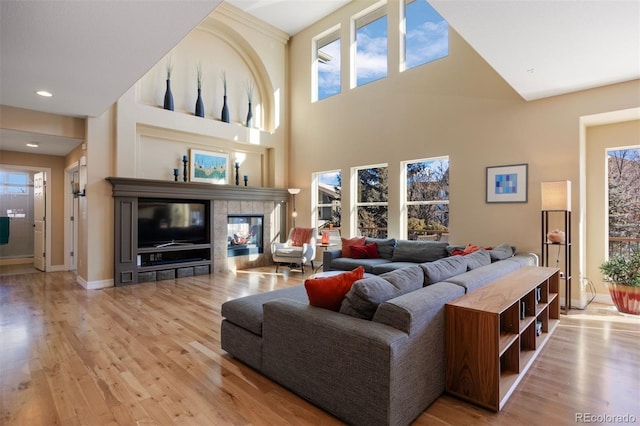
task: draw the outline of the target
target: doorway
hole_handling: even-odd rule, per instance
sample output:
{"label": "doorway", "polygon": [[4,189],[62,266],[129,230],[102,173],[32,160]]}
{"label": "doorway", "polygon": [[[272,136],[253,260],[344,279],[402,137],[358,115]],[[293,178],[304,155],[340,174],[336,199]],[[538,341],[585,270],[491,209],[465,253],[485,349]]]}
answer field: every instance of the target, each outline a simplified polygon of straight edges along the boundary
{"label": "doorway", "polygon": [[[45,254],[50,253],[50,230],[45,221],[45,217],[50,217],[51,206],[50,197],[50,186],[45,184],[44,176],[51,176],[51,169],[26,166],[10,165],[0,165],[0,222],[1,226],[0,245],[0,265],[22,265],[28,267],[35,266],[34,262],[36,247],[40,254],[41,261],[37,268],[47,272],[51,267],[50,258]],[[36,243],[35,237],[36,213],[35,202],[35,181],[38,173],[43,173],[42,186],[42,220],[40,224],[41,236]]]}
{"label": "doorway", "polygon": [[65,252],[65,269],[69,271],[77,271],[78,229],[79,195],[74,188],[79,188],[79,163],[76,162],[65,169],[65,213],[64,232],[65,238],[64,242]]}

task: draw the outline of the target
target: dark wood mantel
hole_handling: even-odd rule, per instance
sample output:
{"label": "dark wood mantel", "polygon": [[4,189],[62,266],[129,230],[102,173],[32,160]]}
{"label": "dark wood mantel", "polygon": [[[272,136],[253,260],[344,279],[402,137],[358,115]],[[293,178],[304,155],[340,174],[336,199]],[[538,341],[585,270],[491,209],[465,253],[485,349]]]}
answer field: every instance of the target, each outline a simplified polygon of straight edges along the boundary
{"label": "dark wood mantel", "polygon": [[222,200],[263,201],[287,202],[289,195],[286,189],[282,189],[231,185],[218,185],[196,182],[181,182],[133,178],[113,177],[105,178],[113,186],[113,197],[135,197],[158,198]]}

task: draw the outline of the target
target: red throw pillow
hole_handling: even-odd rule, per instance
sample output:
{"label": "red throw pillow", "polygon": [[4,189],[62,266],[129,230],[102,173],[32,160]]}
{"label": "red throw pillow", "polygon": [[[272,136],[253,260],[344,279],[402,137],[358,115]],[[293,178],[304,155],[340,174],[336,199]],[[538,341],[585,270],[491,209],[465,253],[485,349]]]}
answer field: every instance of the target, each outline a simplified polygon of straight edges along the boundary
{"label": "red throw pillow", "polygon": [[374,242],[359,246],[350,246],[351,253],[351,257],[355,259],[375,258],[379,258],[379,254],[377,248],[377,244]]}
{"label": "red throw pillow", "polygon": [[363,246],[365,243],[365,237],[358,237],[350,239],[341,238],[342,242],[342,257],[346,257],[351,258],[352,256],[350,247],[355,246]]}
{"label": "red throw pillow", "polygon": [[377,247],[377,243],[373,242],[372,243],[366,244],[365,245],[367,252],[368,258],[380,258],[379,253]]}
{"label": "red throw pillow", "polygon": [[350,247],[351,254],[351,258],[356,259],[363,259],[368,258],[368,255],[366,245],[358,246],[355,245]]}
{"label": "red throw pillow", "polygon": [[339,311],[343,298],[350,289],[354,282],[364,277],[364,268],[361,266],[352,271],[343,273],[337,275],[325,277],[311,278],[306,280],[304,285],[311,305],[335,311]]}

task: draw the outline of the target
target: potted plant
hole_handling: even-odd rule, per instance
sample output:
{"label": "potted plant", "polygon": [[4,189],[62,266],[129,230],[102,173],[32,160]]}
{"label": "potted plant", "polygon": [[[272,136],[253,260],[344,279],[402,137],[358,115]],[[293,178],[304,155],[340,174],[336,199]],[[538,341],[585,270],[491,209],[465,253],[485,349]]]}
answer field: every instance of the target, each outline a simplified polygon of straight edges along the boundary
{"label": "potted plant", "polygon": [[629,256],[616,255],[600,265],[600,271],[603,273],[612,298],[617,308],[621,312],[636,315],[640,315],[640,249],[634,249]]}

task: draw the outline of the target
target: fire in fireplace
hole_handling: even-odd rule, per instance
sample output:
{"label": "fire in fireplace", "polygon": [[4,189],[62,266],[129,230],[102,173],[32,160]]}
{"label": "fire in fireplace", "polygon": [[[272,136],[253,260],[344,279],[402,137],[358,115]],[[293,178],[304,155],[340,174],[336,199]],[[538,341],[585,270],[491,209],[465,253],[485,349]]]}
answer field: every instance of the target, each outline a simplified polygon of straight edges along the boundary
{"label": "fire in fireplace", "polygon": [[263,215],[229,215],[227,223],[228,257],[240,256],[254,254],[259,254],[263,253]]}

